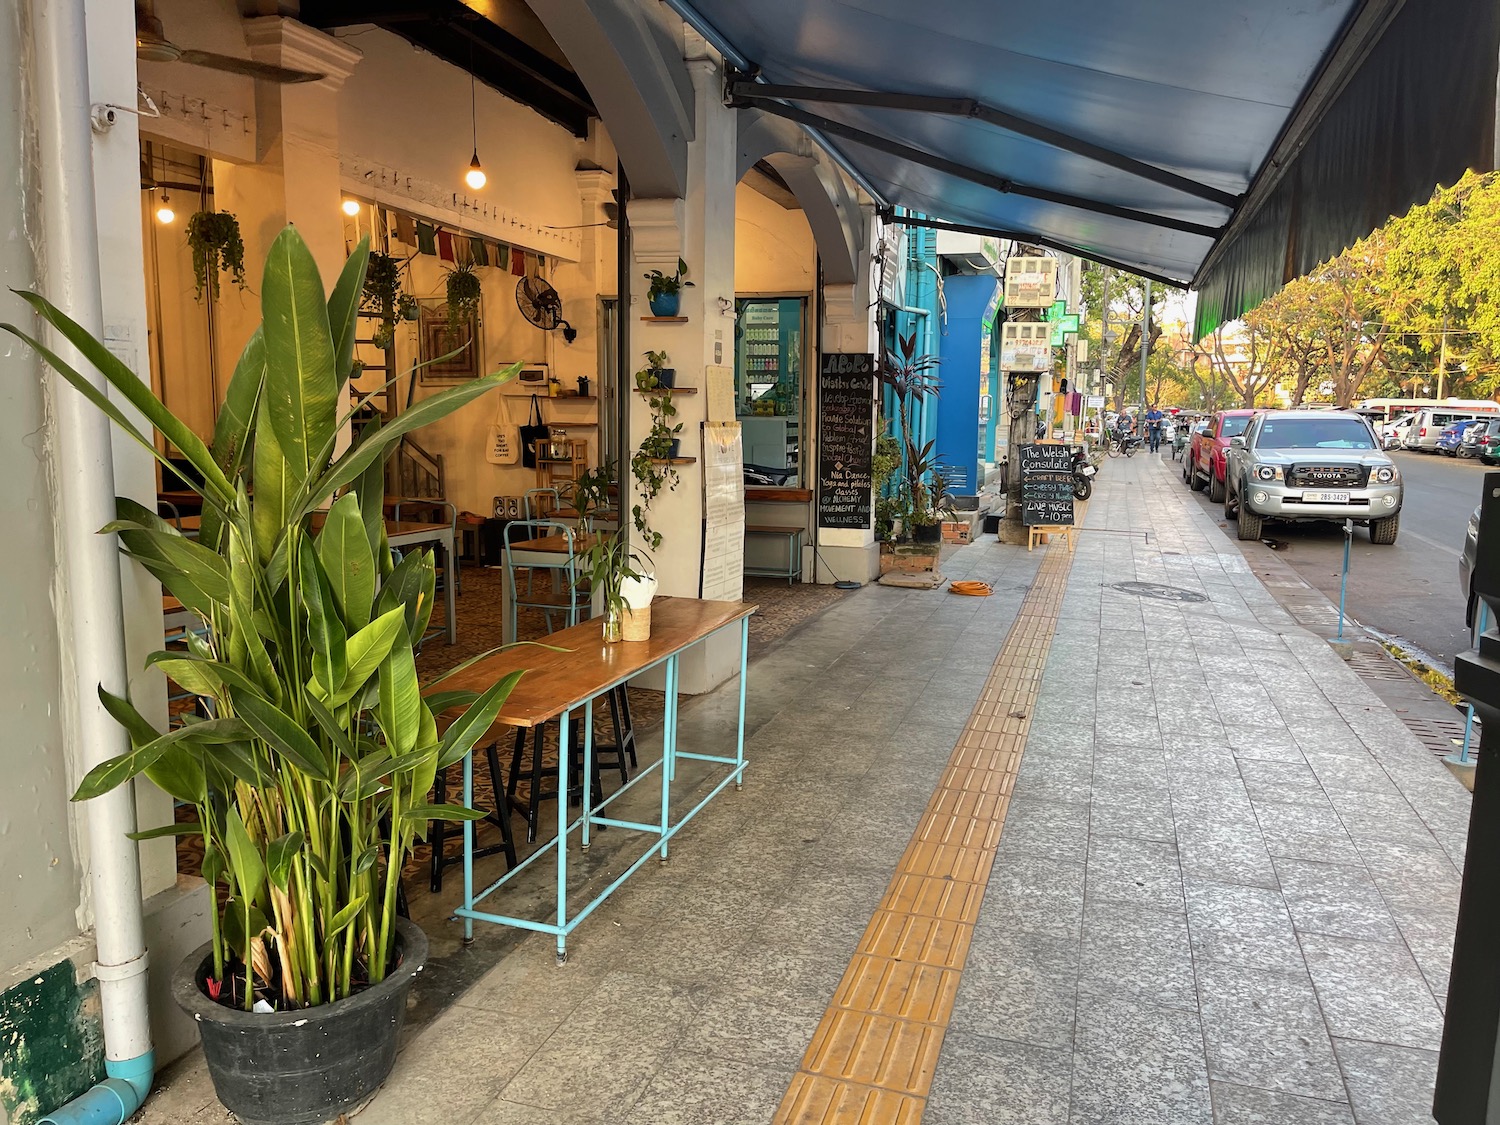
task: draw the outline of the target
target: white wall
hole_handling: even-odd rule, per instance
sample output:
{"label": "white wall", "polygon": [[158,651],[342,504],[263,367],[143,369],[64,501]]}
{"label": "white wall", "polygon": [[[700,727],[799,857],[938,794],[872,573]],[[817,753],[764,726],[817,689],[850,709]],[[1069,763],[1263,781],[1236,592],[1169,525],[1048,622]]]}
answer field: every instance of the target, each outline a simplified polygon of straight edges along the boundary
{"label": "white wall", "polygon": [[742,182],[736,188],[735,286],[737,293],[810,294],[816,285],[816,246],[804,213],[799,209],[787,209]]}

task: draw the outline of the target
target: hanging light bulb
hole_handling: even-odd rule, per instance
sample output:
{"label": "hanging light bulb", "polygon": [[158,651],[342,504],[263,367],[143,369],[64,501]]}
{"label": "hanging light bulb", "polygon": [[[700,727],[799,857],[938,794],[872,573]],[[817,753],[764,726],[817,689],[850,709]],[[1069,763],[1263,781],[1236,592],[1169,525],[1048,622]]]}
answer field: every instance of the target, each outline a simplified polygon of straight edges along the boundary
{"label": "hanging light bulb", "polygon": [[357,200],[350,198],[345,198],[342,203],[342,209],[344,214],[351,217],[355,217],[359,215],[361,208],[361,204]]}
{"label": "hanging light bulb", "polygon": [[465,182],[472,189],[477,191],[483,188],[487,181],[487,177],[480,164],[476,148],[468,170],[465,174]]}
{"label": "hanging light bulb", "polygon": [[170,205],[169,194],[163,190],[161,197],[160,203],[156,211],[156,217],[159,222],[163,224],[171,224],[175,218],[175,213]]}
{"label": "hanging light bulb", "polygon": [[464,176],[465,182],[471,190],[477,191],[483,188],[488,180],[482,168],[477,153],[477,107],[476,82],[473,70],[473,56],[471,44],[470,55],[471,89],[471,120],[473,147],[473,153],[469,167]]}

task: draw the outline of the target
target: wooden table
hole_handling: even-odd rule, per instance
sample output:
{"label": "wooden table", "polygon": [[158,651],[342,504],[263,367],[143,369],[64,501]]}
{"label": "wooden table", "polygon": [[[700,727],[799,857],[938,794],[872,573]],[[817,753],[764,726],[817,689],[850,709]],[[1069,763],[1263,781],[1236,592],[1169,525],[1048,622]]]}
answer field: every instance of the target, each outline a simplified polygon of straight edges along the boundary
{"label": "wooden table", "polygon": [[[589,621],[549,636],[546,643],[566,652],[527,646],[496,653],[441,681],[433,690],[485,690],[517,670],[525,671],[496,719],[501,726],[529,729],[555,719],[559,725],[559,747],[568,747],[570,726],[581,709],[583,728],[583,792],[581,813],[569,822],[568,753],[563,749],[558,760],[557,835],[512,870],[476,895],[473,868],[475,832],[472,820],[464,823],[464,904],[454,914],[464,919],[465,941],[472,941],[475,919],[555,935],[558,963],[566,961],[566,937],[605,899],[655,855],[666,862],[671,838],[731,782],[739,789],[745,768],[744,733],[749,619],[757,607],[751,604],[659,597],[652,602],[652,635],[648,641],[605,643],[601,621]],[[666,684],[662,755],[594,809],[592,799],[593,702],[641,673],[664,665]],[[739,711],[734,757],[685,751],[678,749],[678,662],[683,651],[736,624],[740,631]],[[653,844],[598,895],[570,917],[567,899],[568,837],[577,831],[581,849],[589,848],[592,827],[600,825],[651,836]],[[557,856],[556,921],[539,921],[477,910],[478,904],[553,849]],[[679,758],[728,766],[727,773],[701,801],[675,819],[670,792]],[[655,823],[632,822],[600,815],[614,800],[655,771],[661,779],[660,820]],[[467,806],[473,801],[473,753],[464,759],[463,800]]]}
{"label": "wooden table", "polygon": [[[444,572],[444,594],[446,615],[445,630],[449,645],[456,643],[456,570],[455,539],[452,526],[444,523],[424,523],[386,519],[385,524],[388,544],[393,548],[402,548],[430,542],[442,548]],[[186,537],[197,537],[201,527],[201,516],[184,516],[175,524]],[[311,522],[315,529],[321,526],[322,518],[320,513],[315,513]]]}

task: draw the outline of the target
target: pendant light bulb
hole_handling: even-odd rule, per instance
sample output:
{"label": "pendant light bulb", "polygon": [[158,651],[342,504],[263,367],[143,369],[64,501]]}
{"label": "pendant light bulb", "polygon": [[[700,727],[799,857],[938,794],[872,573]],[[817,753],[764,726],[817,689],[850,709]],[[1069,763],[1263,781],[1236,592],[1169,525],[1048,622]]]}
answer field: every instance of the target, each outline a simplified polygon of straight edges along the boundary
{"label": "pendant light bulb", "polygon": [[160,203],[156,211],[156,217],[159,222],[163,224],[171,224],[175,218],[175,213],[171,206],[168,193],[163,192],[161,198]]}
{"label": "pendant light bulb", "polygon": [[361,208],[361,204],[356,200],[351,198],[343,200],[342,205],[342,209],[344,214],[350,217],[355,217],[359,215]]}
{"label": "pendant light bulb", "polygon": [[487,182],[487,176],[483,170],[475,149],[469,168],[464,177],[467,185],[473,190],[481,190]]}

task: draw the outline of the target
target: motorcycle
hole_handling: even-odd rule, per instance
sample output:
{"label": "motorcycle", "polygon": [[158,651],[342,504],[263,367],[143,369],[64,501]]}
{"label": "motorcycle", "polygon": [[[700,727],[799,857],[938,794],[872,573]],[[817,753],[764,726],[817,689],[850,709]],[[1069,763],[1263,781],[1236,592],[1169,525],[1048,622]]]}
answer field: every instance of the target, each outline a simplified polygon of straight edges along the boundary
{"label": "motorcycle", "polygon": [[1073,477],[1073,494],[1077,500],[1089,500],[1092,490],[1092,478],[1097,472],[1095,466],[1091,463],[1082,448],[1073,451],[1072,467]]}

